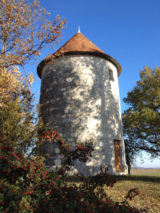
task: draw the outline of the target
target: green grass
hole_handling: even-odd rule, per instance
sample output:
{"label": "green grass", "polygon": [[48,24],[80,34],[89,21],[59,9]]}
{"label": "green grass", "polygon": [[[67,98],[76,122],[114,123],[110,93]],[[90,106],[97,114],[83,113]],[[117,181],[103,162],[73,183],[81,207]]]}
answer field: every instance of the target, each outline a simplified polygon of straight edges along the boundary
{"label": "green grass", "polygon": [[160,177],[160,169],[132,169],[131,171],[131,175],[142,176],[142,175],[145,176],[155,176]]}
{"label": "green grass", "polygon": [[[120,176],[116,177],[118,180],[112,188],[110,187],[104,187],[105,191],[113,201],[118,202],[119,202],[123,201],[128,191],[133,188],[138,188],[140,193],[139,195],[135,197],[132,201],[128,201],[130,205],[138,208],[139,209],[143,208],[147,208],[149,213],[160,213],[160,170],[142,170],[138,169],[140,170],[132,170],[132,175],[128,176]],[[70,181],[73,183],[73,182],[79,185],[80,182],[75,182]]]}
{"label": "green grass", "polygon": [[108,188],[105,188],[108,195],[115,201],[122,201],[130,188],[139,188],[139,190],[140,194],[131,201],[129,201],[130,205],[139,208],[148,208],[148,212],[151,213],[160,213],[160,169],[132,169],[131,171],[131,175],[129,176],[122,176],[118,177],[119,181],[116,183],[112,189]]}
{"label": "green grass", "polygon": [[131,176],[127,177],[123,176],[121,177],[119,177],[119,181],[115,184],[113,188],[105,188],[107,194],[115,201],[122,201],[127,193],[129,189],[134,188],[139,188],[139,192],[140,192],[139,196],[135,197],[132,201],[129,201],[130,205],[139,208],[148,208],[149,212],[150,213],[160,213],[160,177],[144,176]]}

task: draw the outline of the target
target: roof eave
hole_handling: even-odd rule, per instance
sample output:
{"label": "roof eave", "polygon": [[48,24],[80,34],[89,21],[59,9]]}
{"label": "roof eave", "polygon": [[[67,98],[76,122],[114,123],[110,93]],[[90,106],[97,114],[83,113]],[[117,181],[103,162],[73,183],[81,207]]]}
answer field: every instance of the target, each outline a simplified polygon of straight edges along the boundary
{"label": "roof eave", "polygon": [[39,77],[41,78],[41,73],[43,68],[46,64],[51,62],[52,60],[52,56],[55,56],[53,57],[54,59],[65,56],[66,55],[80,55],[78,54],[85,55],[93,55],[101,57],[106,59],[113,63],[116,67],[118,72],[118,76],[120,76],[121,72],[122,69],[120,64],[118,63],[116,59],[115,59],[109,55],[104,53],[95,51],[96,52],[80,51],[71,51],[69,52],[65,52],[60,54],[56,54],[57,52],[51,56],[49,57],[48,57],[42,61],[40,63],[37,68],[37,72]]}

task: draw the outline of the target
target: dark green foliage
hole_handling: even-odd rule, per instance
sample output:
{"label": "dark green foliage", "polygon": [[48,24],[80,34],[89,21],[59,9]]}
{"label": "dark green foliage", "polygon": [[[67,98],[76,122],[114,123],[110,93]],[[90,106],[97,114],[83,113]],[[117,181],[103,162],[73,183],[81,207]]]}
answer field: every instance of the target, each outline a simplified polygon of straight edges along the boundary
{"label": "dark green foliage", "polygon": [[16,149],[26,154],[32,153],[31,152],[35,146],[37,141],[37,134],[38,130],[42,123],[36,118],[36,115],[34,110],[33,109],[33,102],[32,98],[34,98],[30,95],[29,91],[25,91],[27,92],[19,97],[21,98],[16,98],[15,100],[11,102],[5,103],[5,106],[0,106],[0,132],[3,136],[5,140],[10,142]]}
{"label": "dark green foliage", "polygon": [[128,104],[129,108],[123,112],[123,119],[124,135],[126,140],[128,156],[133,157],[129,159],[132,162],[135,156],[141,151],[145,151],[151,154],[151,157],[155,157],[160,156],[160,68],[157,67],[153,70],[146,66],[142,72],[141,70],[140,76],[141,78],[139,82],[138,80],[136,85],[131,92],[128,92],[127,98],[124,98],[124,102]]}

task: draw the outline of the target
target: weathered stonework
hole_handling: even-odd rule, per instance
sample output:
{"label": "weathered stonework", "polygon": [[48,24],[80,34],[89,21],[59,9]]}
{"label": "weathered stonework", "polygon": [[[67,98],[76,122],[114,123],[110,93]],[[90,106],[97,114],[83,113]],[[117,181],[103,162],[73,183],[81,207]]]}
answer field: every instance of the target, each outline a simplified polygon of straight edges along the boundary
{"label": "weathered stonework", "polygon": [[[127,174],[127,170],[125,158],[125,151],[123,138],[122,123],[121,117],[119,96],[118,77],[117,67],[110,61],[104,58],[94,55],[73,54],[59,57],[52,63],[44,65],[41,72],[41,94],[40,101],[42,114],[45,121],[50,123],[55,129],[59,131],[67,143],[71,144],[74,148],[77,142],[83,142],[92,141],[94,145],[93,155],[88,162],[82,163],[77,160],[74,165],[76,171],[78,171],[86,176],[95,175],[99,172],[100,168],[104,166],[108,168],[108,172],[112,174]],[[62,158],[57,158],[58,150],[55,145],[46,144],[43,150],[51,155],[47,160],[47,164],[49,168],[61,165]],[[118,140],[120,149],[120,172],[117,172],[115,160],[114,140]],[[113,80],[110,80],[109,68],[113,73]]]}

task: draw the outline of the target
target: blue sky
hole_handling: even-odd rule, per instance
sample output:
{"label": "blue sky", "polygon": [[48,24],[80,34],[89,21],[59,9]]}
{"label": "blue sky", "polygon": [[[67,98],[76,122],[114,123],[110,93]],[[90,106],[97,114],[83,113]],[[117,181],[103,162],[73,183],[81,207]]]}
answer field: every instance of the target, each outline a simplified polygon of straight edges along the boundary
{"label": "blue sky", "polygon": [[[40,0],[40,4],[49,12],[51,12],[51,19],[55,17],[58,13],[61,17],[66,19],[67,23],[65,28],[62,32],[62,36],[59,40],[58,45],[53,49],[47,48],[42,51],[42,55],[30,65],[26,66],[27,71],[32,71],[36,78],[36,80],[32,88],[35,93],[36,90],[36,99],[39,100],[40,82],[36,73],[36,68],[39,62],[45,58],[50,53],[55,52],[55,50],[61,46],[77,32],[78,26],[80,26],[82,33],[102,50],[116,59],[122,65],[122,72],[119,78],[119,83],[122,113],[127,106],[123,103],[123,98],[127,96],[127,92],[133,89],[139,79],[139,71],[143,69],[145,65],[154,69],[155,66],[160,66],[160,0],[101,0],[78,0],[80,1],[72,0]],[[156,159],[151,165],[148,159],[146,159],[143,165],[138,158],[138,165],[147,167],[160,167],[160,160]]]}

